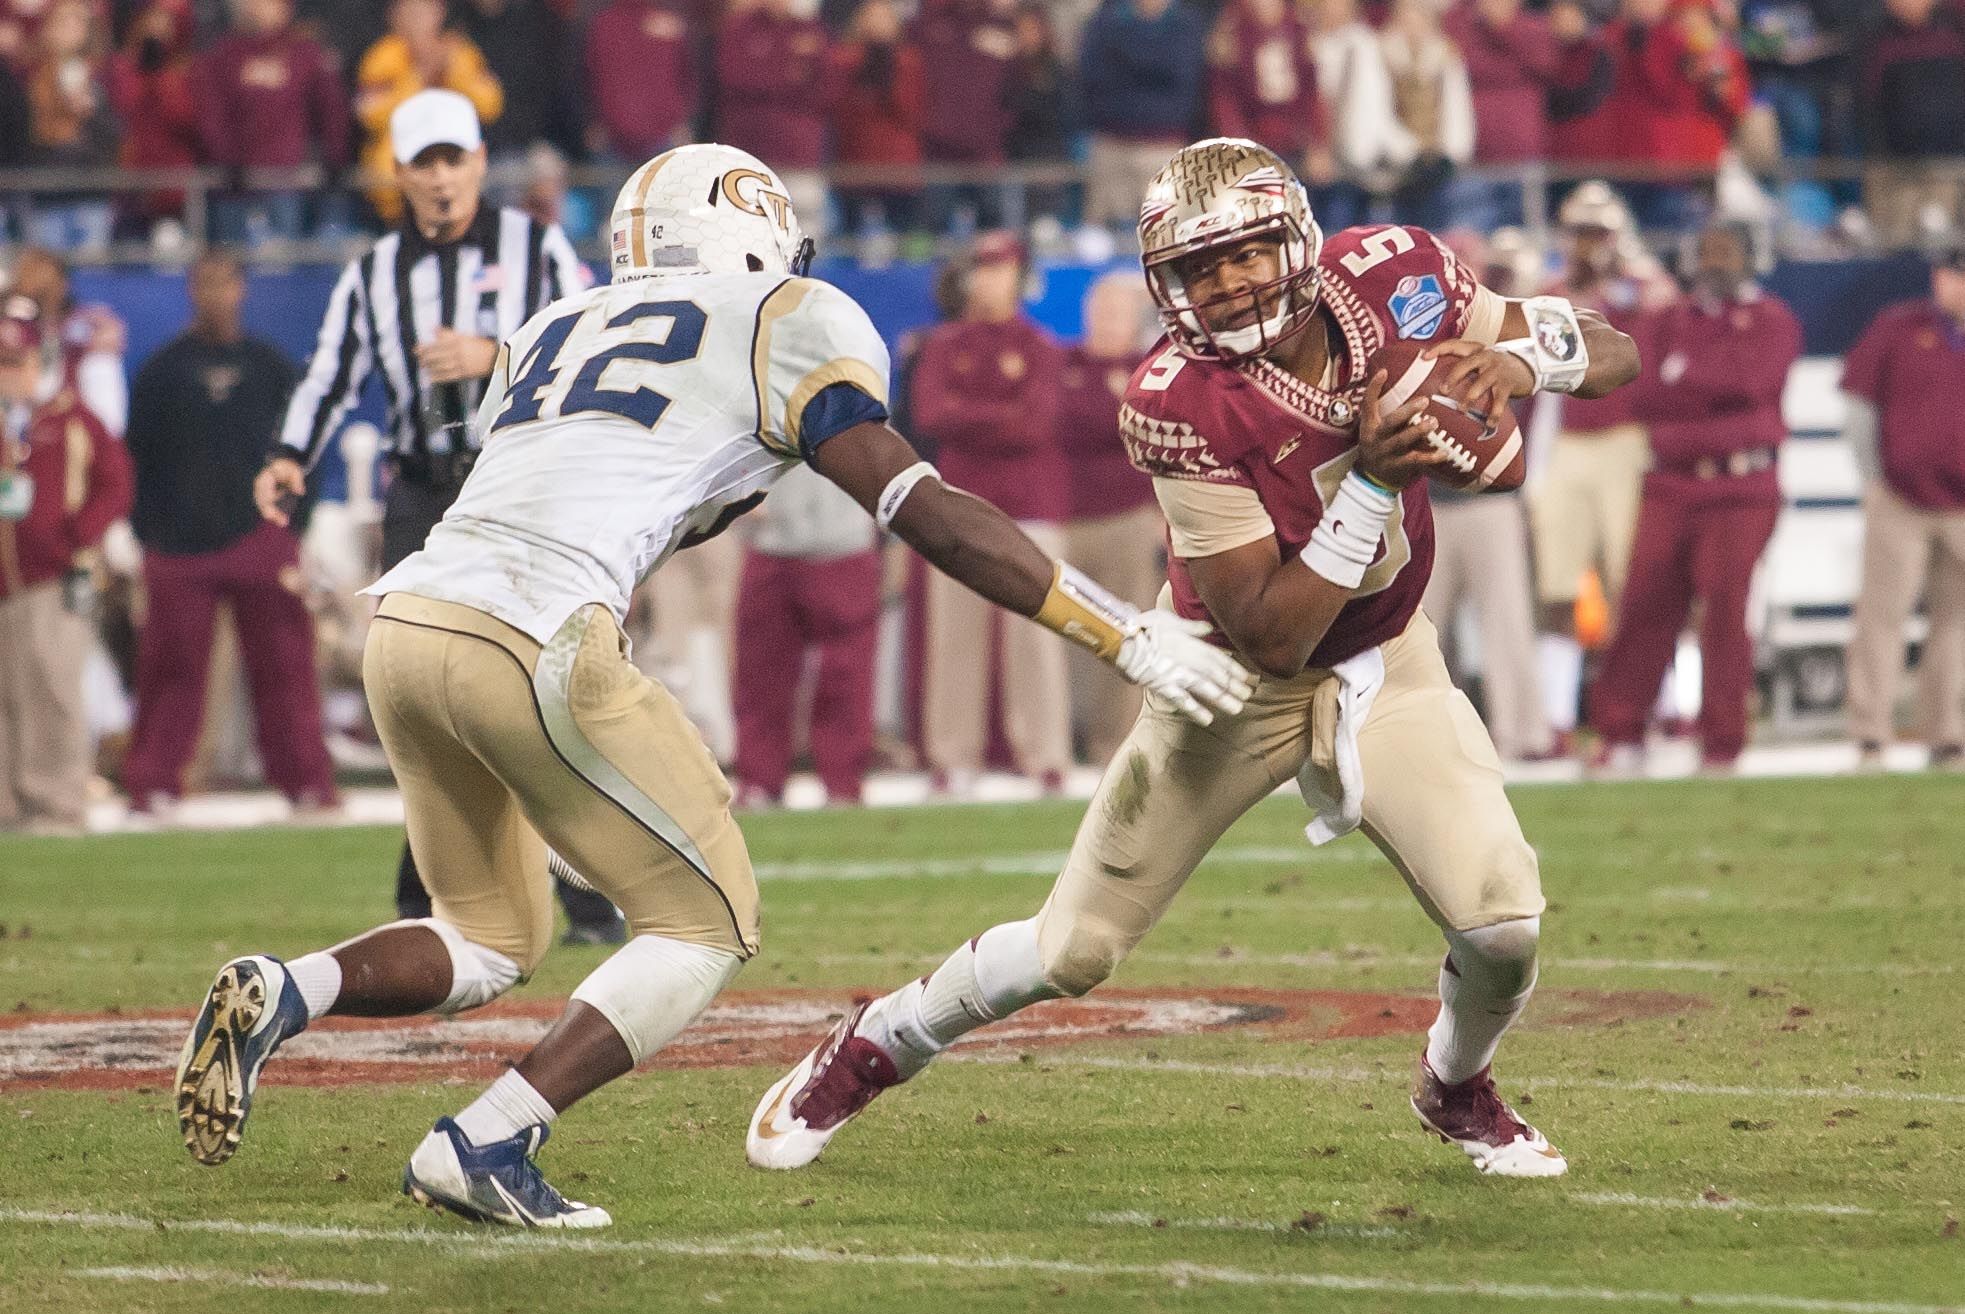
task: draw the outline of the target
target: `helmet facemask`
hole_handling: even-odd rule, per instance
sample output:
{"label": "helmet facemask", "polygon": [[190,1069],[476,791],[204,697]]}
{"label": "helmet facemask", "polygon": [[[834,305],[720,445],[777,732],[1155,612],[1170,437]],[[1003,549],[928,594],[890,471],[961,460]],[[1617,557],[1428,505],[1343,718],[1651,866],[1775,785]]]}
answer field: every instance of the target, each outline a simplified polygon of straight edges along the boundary
{"label": "helmet facemask", "polygon": [[[1159,253],[1144,267],[1148,285],[1168,334],[1179,350],[1191,358],[1228,363],[1265,355],[1300,333],[1313,320],[1318,301],[1318,273],[1312,253],[1321,245],[1321,235],[1312,223],[1313,238],[1307,241],[1290,216],[1278,215],[1257,225],[1167,253]],[[1273,280],[1193,302],[1180,269],[1183,262],[1197,254],[1253,240],[1269,239],[1277,246],[1278,274]],[[1210,315],[1235,306],[1254,307],[1255,321],[1236,328],[1212,328]]]}

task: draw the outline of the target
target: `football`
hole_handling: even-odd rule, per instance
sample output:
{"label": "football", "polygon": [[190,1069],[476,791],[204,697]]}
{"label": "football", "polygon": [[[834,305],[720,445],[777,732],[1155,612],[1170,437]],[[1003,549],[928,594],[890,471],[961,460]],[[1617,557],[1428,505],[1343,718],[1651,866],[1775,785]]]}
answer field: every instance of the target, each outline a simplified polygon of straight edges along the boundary
{"label": "football", "polygon": [[1438,386],[1456,362],[1455,358],[1426,359],[1426,344],[1402,341],[1385,344],[1369,358],[1367,377],[1382,369],[1388,376],[1381,407],[1389,412],[1423,393],[1427,395],[1427,410],[1439,424],[1433,443],[1452,461],[1428,477],[1467,492],[1508,491],[1521,487],[1526,473],[1524,444],[1516,418],[1510,408],[1493,417],[1467,408],[1465,399]]}

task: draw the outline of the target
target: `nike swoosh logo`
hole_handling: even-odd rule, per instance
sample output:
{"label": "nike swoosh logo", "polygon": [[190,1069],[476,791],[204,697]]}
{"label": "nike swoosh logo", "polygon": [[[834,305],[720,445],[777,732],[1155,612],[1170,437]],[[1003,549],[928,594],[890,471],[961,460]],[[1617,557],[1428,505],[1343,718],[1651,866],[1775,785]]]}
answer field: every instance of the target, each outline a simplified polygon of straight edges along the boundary
{"label": "nike swoosh logo", "polygon": [[1300,446],[1301,434],[1290,437],[1279,449],[1272,459],[1272,465],[1279,465]]}
{"label": "nike swoosh logo", "polygon": [[776,1129],[773,1125],[778,1114],[791,1090],[792,1082],[788,1076],[784,1081],[768,1108],[764,1110],[757,1123],[757,1131],[761,1140],[768,1140],[778,1138],[788,1133]]}

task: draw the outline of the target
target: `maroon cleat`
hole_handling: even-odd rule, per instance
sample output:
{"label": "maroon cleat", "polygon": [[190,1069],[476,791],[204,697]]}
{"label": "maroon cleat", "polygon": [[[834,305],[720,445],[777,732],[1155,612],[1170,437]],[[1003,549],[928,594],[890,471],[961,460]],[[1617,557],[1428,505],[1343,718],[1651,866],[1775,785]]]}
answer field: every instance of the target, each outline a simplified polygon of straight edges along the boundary
{"label": "maroon cleat", "polygon": [[1467,1153],[1482,1174],[1542,1178],[1566,1173],[1566,1159],[1534,1128],[1525,1122],[1498,1095],[1488,1067],[1458,1085],[1447,1085],[1433,1071],[1422,1050],[1417,1066],[1411,1098],[1412,1109],[1427,1129]]}
{"label": "maroon cleat", "polygon": [[758,1167],[784,1169],[803,1167],[816,1159],[832,1136],[882,1091],[902,1081],[891,1057],[873,1042],[854,1033],[869,1004],[859,1003],[810,1054],[766,1092],[754,1113],[747,1134],[747,1156]]}

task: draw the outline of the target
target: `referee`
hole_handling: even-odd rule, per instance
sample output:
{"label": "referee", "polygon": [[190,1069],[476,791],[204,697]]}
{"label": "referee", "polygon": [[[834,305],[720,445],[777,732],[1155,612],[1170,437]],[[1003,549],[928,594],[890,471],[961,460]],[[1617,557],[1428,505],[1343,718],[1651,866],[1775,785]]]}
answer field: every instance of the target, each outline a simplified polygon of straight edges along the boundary
{"label": "referee", "polygon": [[[456,498],[477,454],[479,439],[469,426],[502,342],[549,302],[586,286],[585,272],[563,232],[516,211],[481,204],[487,164],[480,123],[472,103],[456,92],[432,89],[404,100],[390,119],[391,145],[406,206],[404,224],[346,267],[333,292],[314,356],[286,411],[280,446],[259,476],[255,491],[262,513],[280,524],[371,374],[380,376],[389,414],[385,449],[392,473],[385,496],[382,564],[386,571],[417,550]],[[619,916],[603,897],[559,883],[560,896],[572,920],[569,941],[618,942],[626,935]],[[397,907],[404,918],[429,917],[431,905],[405,841],[398,870]]]}

